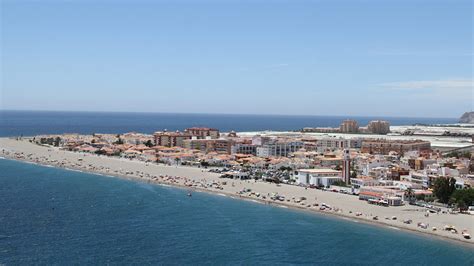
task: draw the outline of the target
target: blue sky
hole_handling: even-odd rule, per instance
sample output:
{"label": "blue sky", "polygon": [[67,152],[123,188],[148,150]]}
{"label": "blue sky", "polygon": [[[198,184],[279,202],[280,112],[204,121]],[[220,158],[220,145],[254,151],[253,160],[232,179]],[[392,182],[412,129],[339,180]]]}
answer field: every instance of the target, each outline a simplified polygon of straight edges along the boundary
{"label": "blue sky", "polygon": [[473,6],[471,1],[446,0],[350,1],[43,1],[6,1],[1,4],[1,109],[115,111],[268,114],[343,115],[374,115],[424,117],[456,117],[474,108],[473,81]]}

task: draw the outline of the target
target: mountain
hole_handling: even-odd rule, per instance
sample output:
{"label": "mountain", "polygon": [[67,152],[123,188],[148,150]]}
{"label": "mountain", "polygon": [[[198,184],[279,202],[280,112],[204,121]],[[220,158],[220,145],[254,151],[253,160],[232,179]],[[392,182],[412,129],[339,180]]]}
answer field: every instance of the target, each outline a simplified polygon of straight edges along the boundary
{"label": "mountain", "polygon": [[467,112],[463,114],[459,120],[459,123],[463,123],[474,124],[474,112]]}

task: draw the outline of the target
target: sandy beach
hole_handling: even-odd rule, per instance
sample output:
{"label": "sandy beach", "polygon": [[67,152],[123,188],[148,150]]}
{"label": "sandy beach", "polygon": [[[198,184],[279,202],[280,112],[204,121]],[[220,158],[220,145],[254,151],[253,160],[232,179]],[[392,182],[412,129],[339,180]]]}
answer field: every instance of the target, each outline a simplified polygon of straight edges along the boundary
{"label": "sandy beach", "polygon": [[[347,219],[372,223],[387,226],[393,229],[401,229],[428,234],[446,239],[454,240],[474,246],[474,239],[464,239],[460,233],[465,230],[474,235],[474,216],[462,214],[431,213],[427,216],[426,208],[408,205],[397,207],[387,207],[371,205],[364,201],[359,200],[356,196],[283,184],[279,185],[261,181],[244,181],[219,178],[219,174],[211,173],[203,169],[191,167],[161,165],[114,157],[99,156],[93,154],[69,152],[56,148],[40,146],[25,140],[18,140],[6,138],[0,138],[0,156],[12,159],[32,162],[40,164],[101,174],[139,180],[150,183],[165,184],[196,190],[214,193],[241,199],[251,200],[265,204],[302,209],[315,212],[340,216]],[[443,230],[446,225],[454,226],[458,232],[454,233]],[[277,195],[285,197],[283,201],[271,199],[272,195]],[[427,225],[426,230],[419,226],[419,222]],[[403,223],[406,220],[413,220],[410,224]],[[305,200],[299,201],[302,196]],[[326,206],[323,211],[321,206]],[[185,191],[182,196],[186,196]],[[377,221],[373,217],[378,217]],[[437,230],[433,231],[434,226]]]}

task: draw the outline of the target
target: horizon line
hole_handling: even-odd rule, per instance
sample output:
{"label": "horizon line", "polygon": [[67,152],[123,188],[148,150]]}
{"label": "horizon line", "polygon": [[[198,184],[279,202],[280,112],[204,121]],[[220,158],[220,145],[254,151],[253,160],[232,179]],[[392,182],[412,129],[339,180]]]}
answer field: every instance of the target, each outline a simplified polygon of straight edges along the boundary
{"label": "horizon line", "polygon": [[189,112],[178,112],[156,111],[111,111],[83,110],[42,110],[20,109],[1,109],[0,107],[0,111],[27,112],[53,112],[86,113],[119,113],[152,114],[168,114],[191,115],[221,115],[250,116],[296,116],[319,117],[331,117],[352,118],[350,117],[357,118],[410,118],[433,119],[435,118],[440,119],[460,119],[455,117],[426,117],[404,116],[382,115],[346,115],[314,114],[271,114],[237,113],[215,113],[197,112],[193,113]]}

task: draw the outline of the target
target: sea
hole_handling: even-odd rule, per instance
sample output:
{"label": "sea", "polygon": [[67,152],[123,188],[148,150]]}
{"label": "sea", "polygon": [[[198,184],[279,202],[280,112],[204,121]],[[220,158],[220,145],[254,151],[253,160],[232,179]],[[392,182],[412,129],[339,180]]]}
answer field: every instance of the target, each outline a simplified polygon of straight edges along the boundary
{"label": "sea", "polygon": [[167,129],[171,131],[180,130],[194,126],[203,126],[216,128],[224,132],[234,131],[239,132],[248,132],[269,130],[276,131],[286,131],[297,130],[307,127],[337,127],[345,119],[356,119],[360,125],[365,126],[369,121],[380,119],[389,121],[393,125],[434,124],[449,124],[458,123],[456,118],[423,118],[389,117],[322,116],[264,115],[203,114],[153,113],[109,112],[70,112],[48,111],[16,111],[0,110],[0,137],[10,136],[30,136],[44,134],[79,133],[83,134],[102,133],[112,133],[116,134],[130,132],[152,133],[156,131]]}
{"label": "sea", "polygon": [[474,248],[428,236],[303,211],[288,209],[217,195],[195,192],[189,198],[186,190],[105,176],[43,166],[0,158],[0,265],[131,265],[296,265],[470,265],[474,265]]}
{"label": "sea", "polygon": [[[359,264],[410,265],[474,265],[474,250],[470,247],[422,235],[301,211],[269,206],[222,196],[196,192],[189,198],[185,190],[110,177],[37,165],[0,158],[0,265],[98,264],[221,265],[256,265],[318,264],[335,265]],[[215,127],[224,132],[232,131],[243,132],[268,130],[279,131],[296,130],[305,127],[336,127],[344,118],[356,119],[362,126],[375,119],[388,120],[393,125],[456,123],[456,119],[441,118],[359,117],[200,114],[138,113],[12,111],[0,111],[0,137],[27,136],[42,134],[78,133],[84,134],[137,132],[150,133],[159,130],[181,130],[193,126]]]}

